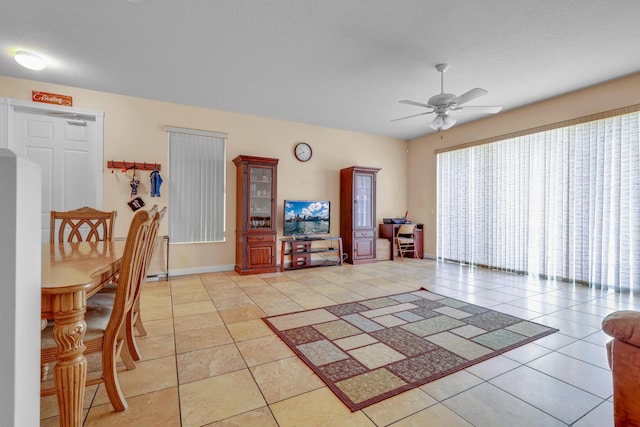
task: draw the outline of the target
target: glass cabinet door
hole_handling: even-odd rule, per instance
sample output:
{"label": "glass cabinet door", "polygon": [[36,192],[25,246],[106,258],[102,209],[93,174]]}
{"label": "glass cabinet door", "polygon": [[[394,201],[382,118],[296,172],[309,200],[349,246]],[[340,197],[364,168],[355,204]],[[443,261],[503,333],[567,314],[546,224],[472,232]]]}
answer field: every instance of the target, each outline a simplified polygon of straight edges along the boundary
{"label": "glass cabinet door", "polygon": [[271,229],[273,220],[272,215],[272,209],[273,203],[272,190],[273,168],[263,167],[249,166],[249,229]]}
{"label": "glass cabinet door", "polygon": [[369,228],[373,227],[372,200],[373,175],[369,174],[362,174],[356,173],[354,176],[354,226],[358,228]]}

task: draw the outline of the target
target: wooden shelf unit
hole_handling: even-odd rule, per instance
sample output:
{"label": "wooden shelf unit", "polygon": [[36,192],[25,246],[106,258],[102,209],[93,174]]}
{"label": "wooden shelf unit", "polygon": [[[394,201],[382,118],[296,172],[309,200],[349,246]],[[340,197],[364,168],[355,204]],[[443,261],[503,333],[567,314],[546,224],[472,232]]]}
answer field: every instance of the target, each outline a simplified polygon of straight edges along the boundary
{"label": "wooden shelf unit", "polygon": [[[280,271],[321,266],[336,265],[343,265],[343,249],[341,237],[315,237],[308,240],[303,239],[285,238],[281,238],[281,248]],[[313,244],[319,243],[325,242],[319,246]],[[313,255],[319,255],[314,258]],[[329,242],[328,246],[326,242]]]}

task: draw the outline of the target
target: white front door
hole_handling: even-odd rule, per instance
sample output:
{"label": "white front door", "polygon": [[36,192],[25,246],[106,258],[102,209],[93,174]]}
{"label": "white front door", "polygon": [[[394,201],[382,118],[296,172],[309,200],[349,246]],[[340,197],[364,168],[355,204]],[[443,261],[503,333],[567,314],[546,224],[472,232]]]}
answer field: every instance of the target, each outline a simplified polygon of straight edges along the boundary
{"label": "white front door", "polygon": [[43,243],[49,240],[49,219],[51,210],[69,210],[87,206],[102,209],[103,164],[103,134],[102,113],[61,107],[50,108],[37,106],[31,105],[15,105],[8,121],[9,126],[13,125],[12,132],[9,132],[8,146],[17,155],[28,159],[40,165],[42,169],[42,204],[41,221]]}

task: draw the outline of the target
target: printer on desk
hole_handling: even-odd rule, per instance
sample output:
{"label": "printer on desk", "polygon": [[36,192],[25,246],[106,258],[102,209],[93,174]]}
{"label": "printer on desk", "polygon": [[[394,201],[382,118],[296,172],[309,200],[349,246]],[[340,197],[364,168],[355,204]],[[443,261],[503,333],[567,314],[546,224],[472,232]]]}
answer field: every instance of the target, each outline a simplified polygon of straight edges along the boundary
{"label": "printer on desk", "polygon": [[403,217],[404,218],[383,218],[383,223],[386,224],[401,224],[410,223],[410,221],[407,221],[407,219]]}
{"label": "printer on desk", "polygon": [[383,223],[386,224],[400,224],[411,223],[411,221],[407,219],[408,217],[408,211],[409,210],[405,211],[404,217],[398,218],[383,218]]}

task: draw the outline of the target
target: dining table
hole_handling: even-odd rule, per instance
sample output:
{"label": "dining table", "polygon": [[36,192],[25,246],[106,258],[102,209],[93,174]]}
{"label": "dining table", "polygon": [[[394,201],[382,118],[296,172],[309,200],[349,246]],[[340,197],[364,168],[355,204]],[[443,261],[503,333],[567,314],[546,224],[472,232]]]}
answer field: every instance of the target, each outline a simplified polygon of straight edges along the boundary
{"label": "dining table", "polygon": [[43,322],[53,322],[53,333],[57,346],[57,362],[54,368],[54,378],[61,426],[81,426],[87,368],[87,360],[84,354],[85,347],[83,340],[86,328],[85,316],[87,299],[116,278],[120,270],[125,241],[100,241],[96,242],[43,243],[42,253],[41,318]]}

